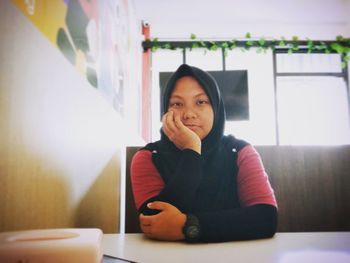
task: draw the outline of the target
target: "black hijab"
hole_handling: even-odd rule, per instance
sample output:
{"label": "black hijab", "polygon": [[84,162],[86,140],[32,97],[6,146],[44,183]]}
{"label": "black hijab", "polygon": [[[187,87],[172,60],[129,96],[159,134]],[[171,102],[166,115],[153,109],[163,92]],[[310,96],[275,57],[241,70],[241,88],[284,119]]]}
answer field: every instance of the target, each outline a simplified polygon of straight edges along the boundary
{"label": "black hijab", "polygon": [[[197,158],[201,161],[195,166],[199,168],[189,174],[179,172],[179,164],[184,156],[184,152],[176,147],[161,129],[161,139],[156,142],[148,144],[145,148],[153,152],[152,159],[166,185],[171,182],[174,182],[174,176],[190,176],[186,179],[180,179],[187,183],[185,187],[177,183],[177,188],[170,191],[179,195],[185,202],[178,202],[167,195],[165,190],[157,197],[161,200],[171,202],[186,211],[205,211],[214,210],[219,208],[226,209],[238,206],[238,198],[236,188],[236,181],[237,167],[235,159],[237,158],[237,151],[231,151],[236,141],[232,136],[223,136],[225,121],[225,110],[218,86],[214,78],[206,72],[198,68],[183,63],[170,78],[166,87],[163,98],[163,108],[165,112],[167,111],[170,97],[177,81],[184,76],[190,76],[196,79],[205,91],[210,100],[213,109],[214,115],[213,127],[206,137],[202,141],[201,155]],[[190,196],[188,189],[193,183],[193,196],[187,198],[186,193]],[[186,203],[190,199],[194,199],[190,206]]]}
{"label": "black hijab", "polygon": [[[163,111],[162,115],[167,112],[170,97],[177,81],[181,78],[186,76],[190,76],[197,80],[204,90],[210,100],[213,109],[214,115],[214,121],[212,130],[209,133],[202,141],[202,154],[206,155],[210,152],[216,147],[223,136],[226,115],[224,106],[218,86],[216,81],[211,75],[204,71],[200,69],[186,64],[182,64],[171,77],[168,82],[163,96]],[[169,140],[161,129],[161,140],[165,143],[169,143]]]}

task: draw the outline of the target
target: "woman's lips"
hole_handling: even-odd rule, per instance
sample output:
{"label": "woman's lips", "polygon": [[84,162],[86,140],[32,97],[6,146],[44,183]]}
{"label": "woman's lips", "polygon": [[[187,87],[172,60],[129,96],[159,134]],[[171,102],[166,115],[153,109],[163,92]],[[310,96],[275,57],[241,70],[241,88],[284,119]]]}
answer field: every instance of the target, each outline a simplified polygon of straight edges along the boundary
{"label": "woman's lips", "polygon": [[193,124],[185,124],[186,127],[192,130],[195,130],[199,128],[199,125]]}

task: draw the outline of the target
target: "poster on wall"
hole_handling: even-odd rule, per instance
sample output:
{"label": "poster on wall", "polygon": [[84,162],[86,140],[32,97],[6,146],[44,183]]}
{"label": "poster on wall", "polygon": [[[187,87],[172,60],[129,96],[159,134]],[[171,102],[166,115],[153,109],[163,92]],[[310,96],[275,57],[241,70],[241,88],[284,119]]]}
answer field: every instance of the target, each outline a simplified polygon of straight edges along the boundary
{"label": "poster on wall", "polygon": [[140,88],[134,71],[139,67],[133,64],[137,59],[139,39],[138,27],[128,0],[105,0],[101,1],[95,0],[11,0],[21,11],[49,40],[89,83],[92,87],[97,89],[111,104],[120,115],[124,117],[125,109],[125,99],[126,87]]}

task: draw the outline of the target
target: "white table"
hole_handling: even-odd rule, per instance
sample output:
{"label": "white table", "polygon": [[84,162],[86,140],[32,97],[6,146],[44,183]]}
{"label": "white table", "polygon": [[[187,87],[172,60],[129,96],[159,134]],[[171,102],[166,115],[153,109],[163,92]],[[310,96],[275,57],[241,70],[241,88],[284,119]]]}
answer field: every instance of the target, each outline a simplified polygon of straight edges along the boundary
{"label": "white table", "polygon": [[155,263],[159,262],[166,263],[176,262],[177,263],[192,262],[199,263],[214,262],[219,263],[224,262],[265,263],[301,263],[305,262],[330,263],[350,263],[350,232],[311,232],[307,233],[277,233],[274,238],[261,240],[232,242],[204,244],[189,244],[181,242],[171,242],[155,241],[147,239],[141,234],[104,234],[102,244],[104,254],[143,263]]}

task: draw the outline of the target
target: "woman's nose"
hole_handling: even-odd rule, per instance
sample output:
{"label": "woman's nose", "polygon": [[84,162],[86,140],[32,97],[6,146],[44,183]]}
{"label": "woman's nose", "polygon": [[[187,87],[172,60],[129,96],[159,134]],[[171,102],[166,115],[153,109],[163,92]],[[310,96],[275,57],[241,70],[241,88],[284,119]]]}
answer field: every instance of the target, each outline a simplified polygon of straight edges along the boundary
{"label": "woman's nose", "polygon": [[189,119],[196,118],[196,114],[194,110],[192,108],[188,107],[186,107],[183,112],[183,118],[185,119]]}

